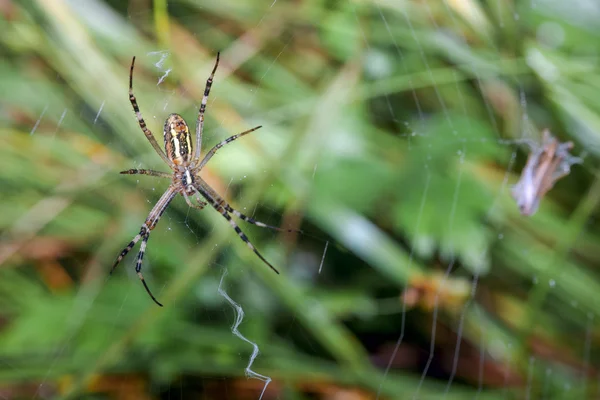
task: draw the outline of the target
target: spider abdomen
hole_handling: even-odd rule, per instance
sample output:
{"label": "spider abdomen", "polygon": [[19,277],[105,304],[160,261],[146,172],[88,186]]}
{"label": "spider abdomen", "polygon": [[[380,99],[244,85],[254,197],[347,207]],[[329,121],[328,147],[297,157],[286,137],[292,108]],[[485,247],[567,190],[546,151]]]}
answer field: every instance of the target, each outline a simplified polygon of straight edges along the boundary
{"label": "spider abdomen", "polygon": [[164,138],[165,150],[168,158],[176,165],[187,165],[191,162],[192,156],[192,144],[188,126],[184,119],[178,114],[173,113],[168,116],[164,126]]}

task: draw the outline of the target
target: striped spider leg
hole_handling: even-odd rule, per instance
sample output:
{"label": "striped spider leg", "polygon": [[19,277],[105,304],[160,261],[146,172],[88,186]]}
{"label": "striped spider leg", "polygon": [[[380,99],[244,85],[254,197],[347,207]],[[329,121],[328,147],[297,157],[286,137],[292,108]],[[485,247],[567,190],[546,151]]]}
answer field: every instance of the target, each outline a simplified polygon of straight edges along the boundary
{"label": "striped spider leg", "polygon": [[235,221],[231,217],[230,213],[251,224],[261,227],[284,232],[291,232],[296,230],[288,229],[284,229],[263,223],[245,215],[234,209],[219,195],[200,177],[196,176],[194,184],[194,187],[201,196],[217,211],[226,219],[236,232],[242,241],[266,264],[275,272],[279,274],[278,270],[261,255]]}
{"label": "striped spider leg", "polygon": [[139,278],[142,282],[147,292],[155,303],[162,307],[162,305],[152,294],[143,276],[141,271],[143,259],[149,238],[150,232],[154,229],[165,210],[178,192],[176,188],[171,185],[155,205],[142,225],[140,231],[121,252],[115,261],[111,269],[110,274],[112,274],[116,267],[141,238],[142,240],[136,262],[136,272]]}
{"label": "striped spider leg", "polygon": [[140,127],[156,152],[170,168],[172,172],[168,173],[144,169],[129,169],[120,173],[130,175],[145,175],[162,178],[167,178],[171,180],[171,184],[155,205],[142,225],[139,232],[121,252],[115,261],[110,271],[111,275],[116,267],[141,239],[141,243],[136,262],[136,272],[148,294],[157,305],[163,306],[154,296],[145,281],[141,271],[143,260],[150,234],[173,199],[178,193],[183,196],[189,207],[201,210],[208,204],[225,217],[243,242],[266,264],[277,273],[280,273],[257,250],[232,218],[233,215],[249,223],[261,227],[281,231],[297,231],[280,228],[263,223],[245,215],[234,209],[199,176],[200,171],[218,150],[225,145],[239,138],[260,128],[259,126],[230,137],[214,146],[200,161],[201,140],[203,131],[204,115],[208,98],[216,70],[219,63],[219,53],[211,74],[207,80],[196,123],[196,143],[194,148],[188,126],[184,119],[178,114],[170,114],[164,124],[163,132],[165,152],[160,148],[152,133],[147,127],[138,106],[134,95],[132,85],[135,56],[132,61],[129,78],[129,97]]}

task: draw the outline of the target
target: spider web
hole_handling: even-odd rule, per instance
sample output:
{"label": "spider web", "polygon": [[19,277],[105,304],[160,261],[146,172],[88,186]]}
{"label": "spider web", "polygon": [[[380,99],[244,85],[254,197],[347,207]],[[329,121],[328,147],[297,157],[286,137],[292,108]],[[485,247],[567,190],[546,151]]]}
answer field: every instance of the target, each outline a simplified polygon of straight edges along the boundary
{"label": "spider web", "polygon": [[[490,338],[483,323],[476,335],[471,333],[464,336],[465,319],[469,312],[475,310],[475,317],[482,320],[486,319],[481,308],[476,307],[476,297],[479,282],[482,276],[488,274],[489,265],[485,265],[489,249],[485,247],[476,259],[479,263],[475,262],[471,267],[472,276],[470,284],[470,292],[460,310],[451,320],[453,333],[456,338],[451,365],[446,371],[447,379],[443,394],[443,399],[448,396],[456,379],[462,341],[468,341],[479,350],[478,360],[472,360],[477,367],[476,397],[481,397],[485,382],[483,373],[490,370],[489,365],[505,363],[502,395],[506,396],[507,390],[514,384],[509,383],[509,372],[514,366],[511,359],[515,343],[509,340],[499,343]],[[502,206],[502,196],[507,191],[509,178],[513,171],[518,148],[524,144],[529,144],[534,152],[538,146],[533,139],[525,91],[521,81],[517,76],[516,85],[519,89],[521,121],[521,137],[510,140],[497,140],[497,144],[508,147],[510,151],[510,157],[501,183],[489,207],[484,213],[484,220],[492,220]],[[436,335],[440,320],[440,312],[445,311],[441,305],[442,293],[456,267],[458,256],[452,249],[446,255],[446,266],[438,289],[435,293],[431,313],[431,329],[429,334],[430,342],[425,363],[416,389],[411,398],[420,398],[420,391],[423,385],[430,377],[438,343]],[[555,368],[562,368],[548,363],[547,355],[541,355],[541,360],[532,354],[529,359],[523,392],[526,398],[534,398],[536,392],[544,398],[548,398],[551,376]],[[465,159],[469,156],[464,146],[457,153],[459,169],[454,189],[446,192],[448,197],[452,196],[452,204],[447,219],[447,235],[452,235],[458,199],[460,195]],[[461,136],[454,128],[448,109],[437,89],[438,84],[432,74],[416,33],[405,11],[401,13],[410,29],[444,115],[454,135]],[[539,25],[538,40],[550,47],[561,46],[565,33],[559,25],[548,22]],[[405,300],[403,306],[400,333],[389,359],[377,395],[380,399],[381,388],[385,385],[387,375],[402,346],[406,339],[407,305]],[[423,212],[431,182],[431,174],[427,172],[414,228],[415,235],[419,234]],[[589,338],[586,333],[583,354],[583,374],[582,381],[587,383],[591,350]],[[381,7],[377,6],[380,17],[398,53],[398,59],[401,63],[404,56],[399,48]],[[531,2],[531,9],[542,9],[541,13],[553,14],[557,5],[552,2]],[[498,136],[502,135],[492,111],[494,106],[483,96],[491,125]],[[413,83],[409,80],[409,89],[414,95],[417,114],[422,123],[423,115]],[[459,107],[466,117],[470,114],[463,100],[460,86],[456,84]],[[448,2],[442,2],[453,24],[457,27],[456,10],[451,10]],[[540,283],[535,275],[533,281],[534,285],[540,284],[553,288],[557,284],[553,278]],[[569,397],[572,388],[568,382],[561,386],[555,386]],[[427,17],[431,18],[433,25],[438,28],[429,6],[426,1],[424,7]],[[475,81],[478,87],[484,92],[480,73],[474,71]],[[385,97],[392,120],[398,121],[388,98]],[[413,263],[416,242],[410,248],[409,263]],[[536,370],[536,363],[545,363],[544,375]],[[504,237],[503,229],[496,229],[498,241]],[[593,313],[587,312],[588,325],[593,319]],[[541,382],[542,390],[536,389],[535,379]],[[519,19],[519,11],[515,11],[512,17],[515,21]],[[426,160],[422,168],[429,171],[430,165]],[[469,139],[456,138],[457,142],[468,143]],[[575,11],[573,18],[578,19],[582,16]],[[467,121],[467,130],[473,130],[471,124]],[[466,43],[466,38],[462,35],[461,40]],[[413,131],[410,135],[415,136],[419,134]],[[541,69],[540,75],[548,72]],[[576,309],[578,304],[570,302]],[[493,360],[486,364],[486,358]],[[429,154],[426,159],[431,160]]]}
{"label": "spider web", "polygon": [[[29,239],[49,226],[77,237],[76,228],[60,225],[60,213],[105,227],[97,249],[90,249],[81,286],[72,296],[31,295],[40,301],[25,309],[3,349],[27,350],[26,341],[39,337],[29,328],[45,314],[66,326],[59,334],[49,330],[49,349],[33,398],[55,393],[58,379],[73,379],[66,392],[77,393],[80,376],[65,366],[65,358],[86,360],[80,374],[85,378],[115,366],[129,372],[145,366],[152,394],[182,396],[200,387],[208,398],[286,398],[286,389],[319,398],[340,395],[374,398],[568,398],[599,393],[595,363],[595,296],[576,285],[596,277],[583,267],[596,259],[578,252],[581,261],[568,257],[594,206],[590,199],[548,195],[536,217],[522,217],[509,195],[530,149],[540,145],[540,127],[560,126],[577,140],[575,153],[596,152],[590,129],[565,104],[556,119],[543,109],[531,73],[547,88],[566,71],[552,54],[569,40],[559,16],[572,24],[589,28],[600,11],[592,2],[580,1],[569,7],[549,0],[524,1],[513,8],[500,2],[433,2],[345,1],[328,5],[321,24],[309,19],[287,27],[278,22],[289,5],[268,0],[255,10],[230,10],[228,22],[243,20],[245,29],[226,42],[210,41],[189,58],[203,62],[189,66],[167,46],[140,46],[134,86],[143,115],[158,140],[165,116],[178,111],[192,127],[215,49],[223,49],[223,59],[209,98],[202,150],[235,133],[260,124],[265,127],[249,137],[225,146],[211,161],[204,177],[237,209],[268,224],[301,228],[306,232],[293,238],[238,222],[253,244],[283,272],[277,277],[245,247],[225,220],[213,210],[191,210],[179,196],[165,213],[148,244],[143,271],[157,298],[165,303],[165,310],[152,310],[134,271],[136,248],[110,280],[103,278],[117,245],[132,236],[169,182],[143,177],[118,178],[118,168],[151,168],[166,171],[135,124],[116,123],[122,104],[101,93],[86,100],[95,107],[70,103],[56,108],[50,95],[42,93],[35,105],[37,119],[29,128],[30,139],[59,152],[69,133],[84,131],[110,149],[121,149],[124,158],[95,153],[95,174],[84,167],[23,213],[7,232]],[[528,53],[504,65],[503,50],[486,21],[507,37],[523,19],[538,21]],[[190,33],[177,39],[197,41],[210,29],[205,14],[218,15],[212,5],[200,6],[192,2],[167,2],[167,8],[188,13],[175,16]],[[90,209],[120,207],[112,227],[92,212],[72,209],[95,200],[68,195],[72,187],[109,188]],[[124,16],[134,21],[150,20],[149,11],[115,11],[102,2],[87,1],[98,17],[110,24]],[[332,54],[319,75],[299,68],[298,52],[323,47]],[[303,23],[318,30],[319,40],[304,47]],[[89,14],[74,3],[69,6],[94,30]],[[118,41],[130,48],[134,40],[122,38],[134,29],[126,24]],[[581,182],[590,170],[587,161],[573,173]],[[8,358],[5,370],[20,372],[27,369]],[[560,184],[585,197],[587,192],[566,181]],[[118,71],[122,92],[126,96],[126,71]],[[467,51],[487,41],[489,53]],[[306,51],[306,64],[320,63],[318,56]],[[121,354],[132,354],[141,361],[129,364]],[[572,345],[559,341],[566,335],[577,339]],[[126,134],[114,133],[114,126],[127,127]],[[571,100],[567,91],[552,94]],[[6,275],[8,282],[17,282],[18,275]],[[547,233],[564,228],[565,236]]]}

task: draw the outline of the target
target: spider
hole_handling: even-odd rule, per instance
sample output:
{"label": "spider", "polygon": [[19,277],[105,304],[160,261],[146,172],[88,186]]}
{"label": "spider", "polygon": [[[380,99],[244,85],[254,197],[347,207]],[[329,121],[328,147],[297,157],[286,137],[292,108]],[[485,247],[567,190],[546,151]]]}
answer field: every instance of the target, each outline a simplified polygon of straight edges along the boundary
{"label": "spider", "polygon": [[[241,239],[262,261],[278,274],[277,269],[262,256],[232,218],[231,214],[251,224],[261,227],[281,231],[290,232],[295,230],[283,229],[263,223],[241,213],[233,208],[214,190],[200,176],[201,170],[221,147],[245,135],[258,130],[261,125],[234,135],[219,143],[207,152],[204,158],[200,158],[205,109],[215,73],[219,64],[220,53],[217,53],[216,61],[212,72],[207,80],[196,123],[196,138],[194,147],[187,123],[179,114],[173,113],[169,115],[165,122],[163,130],[165,153],[159,146],[151,131],[147,127],[140,111],[135,97],[133,93],[133,73],[135,61],[133,56],[129,76],[129,98],[141,129],[156,152],[169,167],[173,173],[168,173],[145,169],[130,169],[119,173],[128,175],[138,174],[170,179],[170,185],[152,209],[141,227],[139,232],[121,252],[115,261],[110,271],[111,275],[117,266],[141,238],[142,241],[136,262],[136,272],[145,289],[154,302],[162,307],[161,303],[155,298],[148,286],[141,272],[143,259],[151,231],[155,228],[160,218],[176,195],[181,193],[189,207],[201,210],[208,204],[221,214],[229,223]],[[190,200],[195,197],[197,205]]]}

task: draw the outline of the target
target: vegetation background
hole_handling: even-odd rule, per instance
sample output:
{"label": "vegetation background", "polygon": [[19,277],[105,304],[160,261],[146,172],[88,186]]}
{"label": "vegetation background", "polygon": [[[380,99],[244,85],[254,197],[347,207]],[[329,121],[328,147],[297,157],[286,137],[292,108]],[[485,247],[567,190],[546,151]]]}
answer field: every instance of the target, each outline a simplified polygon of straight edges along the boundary
{"label": "vegetation background", "polygon": [[[1,0],[0,17],[0,399],[37,398],[163,398],[258,399],[265,383],[245,376],[253,346],[231,332],[237,313],[218,289],[224,290],[246,312],[239,331],[261,349],[250,369],[272,379],[262,399],[394,399],[599,398],[600,248],[597,203],[600,198],[596,167],[600,146],[599,4],[593,1],[401,0],[219,0],[133,0],[127,1]],[[246,248],[215,210],[192,211],[180,197],[173,202],[150,239],[144,266],[145,275],[164,308],[154,306],[134,273],[135,250],[111,277],[106,276],[115,257],[135,233],[168,183],[154,178],[118,175],[121,170],[138,167],[167,170],[141,133],[127,98],[130,58],[137,56],[134,87],[143,115],[159,141],[164,118],[178,111],[193,125],[206,81],[218,50],[222,59],[208,105],[204,148],[259,123],[264,128],[220,150],[202,175],[237,208],[267,223],[304,230],[302,234],[280,234],[240,223],[253,242],[283,273],[276,275]],[[535,216],[523,217],[510,195],[533,143],[538,143],[545,127],[563,141],[574,141],[574,155],[585,153],[584,162],[547,194]]]}

